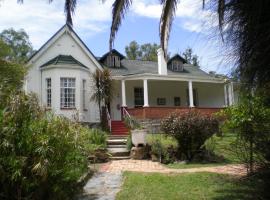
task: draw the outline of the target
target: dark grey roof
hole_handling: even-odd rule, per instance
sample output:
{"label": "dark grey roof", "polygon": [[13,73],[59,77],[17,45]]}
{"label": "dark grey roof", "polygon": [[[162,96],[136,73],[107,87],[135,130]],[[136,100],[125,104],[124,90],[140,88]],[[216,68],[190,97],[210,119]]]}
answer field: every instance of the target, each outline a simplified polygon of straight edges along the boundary
{"label": "dark grey roof", "polygon": [[80,62],[70,55],[58,55],[58,56],[50,60],[41,66],[41,68],[51,65],[64,65],[62,64],[69,65],[78,65],[85,68],[89,68],[87,67]]}
{"label": "dark grey roof", "polygon": [[[119,75],[125,76],[139,74],[146,74],[144,73],[151,74],[157,74],[158,76],[158,64],[157,62],[149,61],[133,60],[123,59],[121,62],[121,67],[119,68],[109,68],[114,76],[121,76]],[[182,76],[203,77],[203,78],[216,79],[216,77],[214,77],[205,72],[198,67],[190,64],[184,64],[184,71],[180,72],[176,72],[169,69],[168,70],[168,75],[176,75],[180,77]]]}

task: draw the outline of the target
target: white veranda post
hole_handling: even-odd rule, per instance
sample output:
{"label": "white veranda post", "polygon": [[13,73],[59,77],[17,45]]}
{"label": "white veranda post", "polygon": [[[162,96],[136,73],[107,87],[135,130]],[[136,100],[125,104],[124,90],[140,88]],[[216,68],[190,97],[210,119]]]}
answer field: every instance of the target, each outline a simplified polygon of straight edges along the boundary
{"label": "white veranda post", "polygon": [[224,102],[225,106],[224,104],[225,107],[228,106],[228,100],[227,102],[228,98],[227,89],[227,84],[224,84]]}
{"label": "white veranda post", "polygon": [[122,107],[126,107],[127,106],[126,103],[126,93],[125,84],[125,80],[121,80],[121,84],[122,94]]}
{"label": "white veranda post", "polygon": [[189,90],[189,105],[190,107],[194,107],[193,92],[192,81],[190,81],[188,82]]}
{"label": "white veranda post", "polygon": [[145,79],[143,80],[144,88],[144,107],[149,107],[148,96],[148,83],[147,79]]}

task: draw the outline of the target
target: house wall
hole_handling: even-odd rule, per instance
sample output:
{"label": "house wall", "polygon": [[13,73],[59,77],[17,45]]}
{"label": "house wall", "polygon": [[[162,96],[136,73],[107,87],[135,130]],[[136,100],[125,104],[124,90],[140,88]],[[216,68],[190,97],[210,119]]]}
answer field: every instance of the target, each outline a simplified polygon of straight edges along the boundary
{"label": "house wall", "polygon": [[[51,77],[52,81],[52,108],[55,112],[57,114],[63,115],[71,118],[75,113],[79,113],[80,120],[86,122],[98,122],[99,120],[98,108],[96,104],[90,101],[90,98],[93,91],[93,85],[90,79],[90,73],[93,73],[97,68],[95,64],[81,47],[75,40],[68,31],[66,31],[38,57],[34,58],[29,64],[30,68],[26,77],[26,81],[25,88],[27,92],[33,92],[37,94],[39,98],[41,105],[45,105],[46,101],[45,81],[46,77]],[[79,111],[73,110],[60,110],[60,77],[76,77],[76,109]],[[52,68],[42,71],[41,72],[40,68],[43,64],[54,58],[59,55],[72,55],[76,59],[89,68],[85,70],[79,69],[78,66],[74,66],[73,65],[74,69],[69,66],[62,66],[58,68]],[[83,110],[82,105],[82,81],[84,78],[86,80],[87,88],[86,102],[87,110]]]}
{"label": "house wall", "polygon": [[[42,71],[42,95],[41,102],[42,100],[42,105],[46,106],[47,99],[46,86],[46,78],[51,78],[51,82],[52,86],[51,90],[52,94],[52,111],[57,114],[65,116],[71,119],[74,119],[74,117],[79,117],[79,120],[85,122],[99,122],[99,113],[97,105],[92,101],[90,99],[93,93],[93,89],[92,82],[90,78],[90,72],[82,69],[72,69],[63,67],[61,68],[53,68]],[[76,109],[60,109],[60,78],[66,78],[75,78],[76,80],[75,103]],[[83,90],[82,81],[86,79],[86,85],[85,110],[83,107]]]}
{"label": "house wall", "polygon": [[[157,98],[166,98],[166,105],[160,107],[174,106],[174,97],[180,97],[181,101],[181,106],[188,106],[187,92],[188,86],[188,82],[174,81],[158,81],[148,80],[148,88],[149,106],[161,106],[157,104]],[[224,85],[216,83],[205,83],[193,82],[193,88],[197,90],[198,98],[198,107],[224,107]],[[126,81],[126,95],[127,107],[134,107],[134,87],[143,87],[143,80],[138,80],[136,81]],[[119,87],[120,94],[121,96],[121,87]]]}

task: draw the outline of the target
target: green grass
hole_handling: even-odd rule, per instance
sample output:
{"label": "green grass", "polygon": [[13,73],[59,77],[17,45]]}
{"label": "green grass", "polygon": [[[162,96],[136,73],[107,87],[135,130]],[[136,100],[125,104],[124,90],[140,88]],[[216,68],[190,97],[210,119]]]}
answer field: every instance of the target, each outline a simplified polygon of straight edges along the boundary
{"label": "green grass", "polygon": [[234,143],[236,139],[236,135],[234,134],[229,133],[225,133],[224,136],[220,137],[216,136],[213,136],[216,143],[214,152],[217,156],[221,156],[225,159],[219,162],[211,163],[204,162],[204,163],[199,162],[183,163],[174,163],[166,165],[167,167],[172,168],[183,169],[188,168],[207,167],[218,166],[222,165],[238,163],[240,162],[235,153],[232,151],[233,147],[233,143]]}
{"label": "green grass", "polygon": [[257,199],[262,199],[261,194],[264,190],[262,186],[262,181],[259,179],[251,179],[253,180],[246,179],[240,180],[228,175],[212,173],[200,173],[172,174],[170,175],[153,173],[149,174],[125,172],[124,175],[124,183],[121,191],[117,195],[117,200],[130,200],[128,199],[137,200],[196,200],[200,199],[215,200]]}

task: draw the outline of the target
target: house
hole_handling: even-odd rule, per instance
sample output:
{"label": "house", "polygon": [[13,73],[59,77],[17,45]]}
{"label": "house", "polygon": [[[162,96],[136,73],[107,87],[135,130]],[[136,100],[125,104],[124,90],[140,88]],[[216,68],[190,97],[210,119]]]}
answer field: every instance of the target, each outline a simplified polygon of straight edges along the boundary
{"label": "house", "polygon": [[236,93],[234,90],[232,82],[221,77],[206,73],[198,67],[189,64],[179,55],[175,55],[166,62],[162,49],[158,49],[158,62],[126,59],[122,54],[115,50],[110,53],[106,53],[100,58],[95,57],[93,54],[69,25],[65,25],[46,42],[30,59],[28,64],[30,69],[25,79],[25,90],[28,92],[33,92],[37,94],[41,105],[43,105],[48,109],[52,109],[56,114],[65,116],[69,118],[78,117],[81,122],[94,123],[99,122],[99,112],[97,104],[89,99],[93,93],[93,82],[90,77],[93,72],[98,69],[110,68],[113,79],[115,96],[111,104],[110,117],[112,121],[120,121],[123,114],[128,114],[141,119],[148,119],[161,118],[175,110],[180,110],[196,109],[204,113],[212,113],[218,110],[234,103]]}

